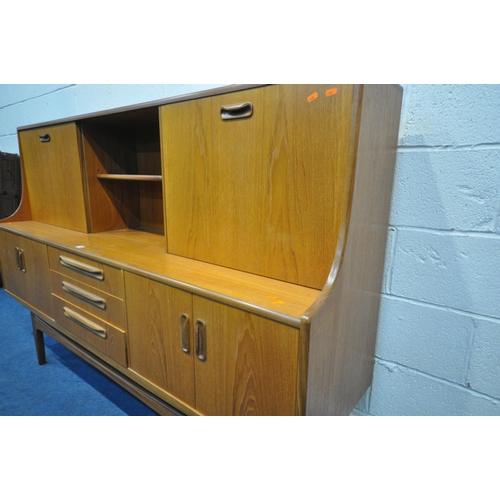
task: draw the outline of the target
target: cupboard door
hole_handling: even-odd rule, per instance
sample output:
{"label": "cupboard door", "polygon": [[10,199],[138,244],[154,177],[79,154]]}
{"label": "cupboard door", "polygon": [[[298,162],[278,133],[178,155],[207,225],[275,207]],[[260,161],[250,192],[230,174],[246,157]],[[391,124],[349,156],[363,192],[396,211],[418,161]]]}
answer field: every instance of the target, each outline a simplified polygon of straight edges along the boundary
{"label": "cupboard door", "polygon": [[[168,252],[203,261],[318,289],[322,289],[328,277],[340,234],[347,215],[355,148],[358,89],[349,85],[276,85],[163,106],[161,112],[162,146]],[[252,115],[244,117],[252,104]]]}
{"label": "cupboard door", "polygon": [[41,128],[19,132],[19,137],[23,167],[26,173],[27,184],[33,220],[83,232],[89,232],[89,226],[87,221],[86,190],[84,182],[80,152],[80,141],[78,129],[75,122],[61,125]]}
{"label": "cupboard door", "polygon": [[52,318],[52,300],[50,286],[50,274],[46,249],[46,245],[0,230],[0,239],[2,270],[2,275],[5,289],[32,308]]}
{"label": "cupboard door", "polygon": [[149,381],[192,407],[195,406],[192,328],[192,294],[130,273],[125,273],[129,334],[129,368]]}
{"label": "cupboard door", "polygon": [[206,415],[294,415],[296,411],[299,331],[291,327],[203,298],[195,296],[193,300],[193,308],[195,324],[195,338],[198,347],[197,335],[206,335],[201,341],[206,360],[202,361],[197,358],[195,364],[196,390],[196,409]]}

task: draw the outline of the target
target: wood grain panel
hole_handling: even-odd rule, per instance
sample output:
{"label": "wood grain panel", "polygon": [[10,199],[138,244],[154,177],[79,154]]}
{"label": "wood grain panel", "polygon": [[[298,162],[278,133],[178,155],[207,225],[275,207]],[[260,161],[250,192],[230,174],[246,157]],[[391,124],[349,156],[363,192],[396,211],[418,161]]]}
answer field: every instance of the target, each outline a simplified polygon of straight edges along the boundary
{"label": "wood grain panel", "polygon": [[[70,253],[53,247],[49,247],[48,252],[50,268],[62,275],[66,276],[115,296],[121,299],[125,298],[123,275],[122,269],[106,265],[98,261],[85,258],[79,255]],[[61,263],[60,256],[67,257],[80,263],[101,270],[103,274],[103,279],[97,279],[91,276],[88,276],[76,269],[69,268]]]}
{"label": "wood grain panel", "polygon": [[[341,226],[345,221],[352,179],[353,139],[356,125],[357,87],[337,85],[279,85],[161,107],[161,120],[163,147],[164,195],[166,205],[167,249],[171,253],[319,289],[324,286],[331,266]],[[225,122],[220,119],[221,106],[247,102],[253,102],[252,118]],[[327,96],[327,90],[336,88],[335,93]],[[319,97],[310,100],[316,92]]]}
{"label": "wood grain panel", "polygon": [[[126,310],[124,300],[118,298],[112,295],[109,295],[101,290],[94,288],[54,271],[50,271],[52,293],[67,302],[74,304],[78,307],[98,317],[122,330],[126,330]],[[105,301],[105,307],[100,307],[94,303],[83,298],[79,290],[89,293]],[[69,285],[78,289],[76,293],[72,293],[65,287],[63,287],[63,283],[68,283]]]}
{"label": "wood grain panel", "polygon": [[194,296],[193,301],[195,322],[198,318],[206,323],[206,335],[207,357],[206,362],[195,359],[196,387],[196,409],[206,415],[294,415],[296,410],[296,391],[298,364],[298,330],[200,297]]}
{"label": "wood grain panel", "polygon": [[364,89],[352,207],[349,225],[346,229],[345,249],[334,264],[328,284],[316,304],[304,315],[310,318],[309,372],[307,398],[307,415],[348,415],[369,387],[372,378],[377,327],[391,199],[402,96],[401,88],[394,86],[366,85]]}
{"label": "wood grain panel", "polygon": [[[125,272],[128,312],[129,334],[130,369],[184,402],[191,406],[195,405],[193,354],[192,349],[189,355],[183,352],[181,343],[180,326],[181,315],[186,313],[192,322],[192,294]],[[190,345],[193,346],[192,332],[190,328]]]}
{"label": "wood grain panel", "polygon": [[149,182],[141,182],[139,186],[140,210],[140,229],[150,231],[159,234],[164,234],[164,218],[163,195],[161,183],[155,182]]}
{"label": "wood grain panel", "polygon": [[134,145],[134,138],[132,134],[123,132],[120,134],[114,133],[106,128],[84,123],[82,127],[83,146],[88,183],[93,232],[107,231],[129,227],[137,224],[139,209],[136,183],[116,184],[108,180],[100,181],[97,175],[106,174],[137,174],[137,162]]}
{"label": "wood grain panel", "polygon": [[[46,245],[30,239],[0,231],[0,251],[2,266],[2,277],[5,289],[24,302],[33,309],[39,311],[47,316],[52,318],[52,300],[50,294],[50,283],[49,268]],[[25,272],[18,269],[16,258],[16,247],[22,249]]]}
{"label": "wood grain panel", "polygon": [[[67,124],[19,132],[19,140],[30,200],[32,218],[37,221],[83,232],[89,231],[86,191],[86,186],[83,175],[80,154],[80,142],[79,135],[75,122]],[[50,142],[40,142],[40,134],[50,134]]]}
{"label": "wood grain panel", "polygon": [[[156,115],[153,124],[138,125],[133,122],[125,123],[99,123],[91,120],[82,124],[83,142],[90,197],[93,233],[125,228],[131,228],[151,231],[163,234],[163,206],[161,182],[161,164],[158,119]],[[160,184],[152,186],[147,178],[145,186],[141,181],[147,176],[160,176]]]}
{"label": "wood grain panel", "polygon": [[[99,318],[81,309],[70,303],[69,304],[53,294],[52,298],[54,302],[54,318],[57,324],[58,324],[86,343],[92,346],[124,367],[127,367],[127,358],[125,338],[125,332],[103,321]],[[64,313],[64,306],[93,323],[105,329],[106,333],[106,338],[102,338],[80,324],[69,318]]]}

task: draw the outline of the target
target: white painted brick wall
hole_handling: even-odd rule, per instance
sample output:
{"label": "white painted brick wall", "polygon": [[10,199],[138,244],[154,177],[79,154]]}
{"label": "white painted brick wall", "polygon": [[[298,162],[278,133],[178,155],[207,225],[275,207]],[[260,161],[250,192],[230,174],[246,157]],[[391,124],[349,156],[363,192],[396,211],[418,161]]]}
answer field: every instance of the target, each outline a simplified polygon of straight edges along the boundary
{"label": "white painted brick wall", "polygon": [[[500,85],[405,85],[403,106],[382,300],[373,385],[354,410],[354,415],[500,415]],[[16,130],[18,126],[163,98],[218,86],[217,85],[0,85],[0,151],[18,152]]]}
{"label": "white painted brick wall", "polygon": [[389,237],[373,385],[353,413],[359,415],[500,415],[500,85],[406,85],[405,90],[391,216]]}

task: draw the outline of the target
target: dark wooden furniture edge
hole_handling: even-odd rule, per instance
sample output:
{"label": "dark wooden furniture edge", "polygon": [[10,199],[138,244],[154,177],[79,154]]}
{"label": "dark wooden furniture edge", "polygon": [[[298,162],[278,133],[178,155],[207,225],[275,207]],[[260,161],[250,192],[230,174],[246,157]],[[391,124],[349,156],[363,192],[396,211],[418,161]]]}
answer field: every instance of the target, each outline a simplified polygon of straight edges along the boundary
{"label": "dark wooden furniture edge", "polygon": [[174,96],[156,100],[143,102],[137,104],[100,111],[69,117],[42,122],[34,124],[20,126],[16,129],[19,131],[77,121],[114,114],[113,115],[127,112],[141,110],[147,108],[154,108],[169,104],[219,95],[250,89],[270,84],[232,84],[195,92],[184,94]]}
{"label": "dark wooden furniture edge", "polygon": [[100,359],[96,356],[77,344],[41,319],[36,314],[31,313],[36,350],[39,364],[42,365],[46,363],[45,350],[43,337],[43,333],[45,333],[77,355],[85,361],[122,387],[161,416],[180,416],[185,415],[170,405],[160,399]]}

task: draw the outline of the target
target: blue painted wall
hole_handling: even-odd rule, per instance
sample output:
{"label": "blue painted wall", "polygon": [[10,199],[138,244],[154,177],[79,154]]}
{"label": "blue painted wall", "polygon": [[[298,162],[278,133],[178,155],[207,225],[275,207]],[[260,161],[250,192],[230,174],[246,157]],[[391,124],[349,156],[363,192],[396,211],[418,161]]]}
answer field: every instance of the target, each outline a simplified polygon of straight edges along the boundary
{"label": "blue painted wall", "polygon": [[[354,415],[500,415],[500,85],[404,85],[404,96],[386,264],[373,385],[354,411]],[[0,152],[18,152],[16,130],[18,126],[158,99],[219,86],[215,85],[0,85]]]}

